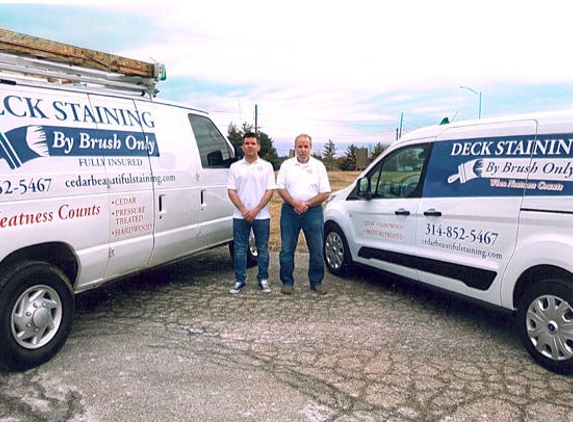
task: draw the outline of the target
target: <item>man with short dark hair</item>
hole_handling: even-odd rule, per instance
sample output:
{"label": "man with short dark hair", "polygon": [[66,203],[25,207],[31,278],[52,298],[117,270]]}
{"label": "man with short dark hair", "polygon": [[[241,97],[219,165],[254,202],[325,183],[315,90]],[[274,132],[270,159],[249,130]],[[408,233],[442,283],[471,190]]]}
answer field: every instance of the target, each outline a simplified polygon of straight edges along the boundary
{"label": "man with short dark hair", "polygon": [[239,293],[245,286],[247,278],[247,251],[250,232],[253,231],[258,252],[258,270],[257,279],[261,290],[265,293],[271,293],[268,277],[269,256],[268,245],[270,226],[270,215],[269,204],[275,188],[274,170],[272,164],[259,157],[260,144],[255,133],[248,132],[243,135],[243,146],[244,158],[234,163],[230,166],[227,185],[229,197],[235,208],[233,216],[234,258],[235,282],[229,292],[233,294]]}

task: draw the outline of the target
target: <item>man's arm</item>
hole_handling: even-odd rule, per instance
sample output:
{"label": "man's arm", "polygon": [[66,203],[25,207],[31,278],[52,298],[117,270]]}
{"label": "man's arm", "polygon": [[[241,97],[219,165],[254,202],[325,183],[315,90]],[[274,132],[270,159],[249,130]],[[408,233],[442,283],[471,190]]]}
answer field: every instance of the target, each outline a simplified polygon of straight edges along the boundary
{"label": "man's arm", "polygon": [[236,190],[232,189],[228,189],[228,194],[229,198],[233,204],[241,213],[246,221],[250,222],[254,220],[258,214],[269,202],[273,195],[274,190],[267,190],[258,205],[254,209],[248,210],[242,203]]}
{"label": "man's arm", "polygon": [[262,209],[268,204],[272,197],[274,192],[274,190],[270,189],[266,191],[258,205],[254,209],[250,210],[247,211],[247,215],[251,216],[252,214],[252,220],[248,220],[251,221],[255,219],[255,218]]}
{"label": "man's arm", "polygon": [[330,193],[328,192],[319,193],[314,197],[309,200],[305,201],[298,201],[292,198],[288,191],[285,189],[279,189],[278,192],[282,199],[293,207],[296,213],[301,214],[307,211],[309,208],[320,205],[329,197]]}
{"label": "man's arm", "polygon": [[245,215],[246,209],[242,203],[236,190],[234,189],[228,189],[228,196],[234,206],[240,211],[243,216]]}
{"label": "man's arm", "polygon": [[306,205],[310,208],[320,205],[327,200],[330,194],[330,192],[321,192],[314,197],[307,201],[305,201]]}

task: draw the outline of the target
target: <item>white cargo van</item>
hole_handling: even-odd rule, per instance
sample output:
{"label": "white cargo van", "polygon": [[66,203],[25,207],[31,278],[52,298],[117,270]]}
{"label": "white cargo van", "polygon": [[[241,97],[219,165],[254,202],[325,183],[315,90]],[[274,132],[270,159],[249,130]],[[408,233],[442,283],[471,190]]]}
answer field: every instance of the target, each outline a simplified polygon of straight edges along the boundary
{"label": "white cargo van", "polygon": [[[232,206],[226,194],[227,169],[234,157],[234,150],[204,111],[156,100],[155,94],[158,66],[153,66],[154,76],[137,76],[78,67],[57,59],[40,60],[10,51],[0,57],[0,365],[10,368],[27,368],[43,363],[57,353],[68,337],[74,312],[74,294],[128,274],[179,259],[232,241]],[[55,45],[42,39],[42,53]],[[0,36],[9,35],[12,39],[14,34],[1,29]],[[97,53],[98,62],[107,57],[104,53]],[[111,56],[113,66],[117,66],[118,56]]]}
{"label": "white cargo van", "polygon": [[333,274],[343,274],[351,264],[356,263],[397,274],[460,295],[515,312],[519,332],[527,350],[536,361],[550,370],[561,373],[573,373],[573,111],[503,119],[482,120],[432,127],[413,132],[391,146],[361,174],[355,184],[333,195],[325,208],[325,238],[324,251],[327,267]]}

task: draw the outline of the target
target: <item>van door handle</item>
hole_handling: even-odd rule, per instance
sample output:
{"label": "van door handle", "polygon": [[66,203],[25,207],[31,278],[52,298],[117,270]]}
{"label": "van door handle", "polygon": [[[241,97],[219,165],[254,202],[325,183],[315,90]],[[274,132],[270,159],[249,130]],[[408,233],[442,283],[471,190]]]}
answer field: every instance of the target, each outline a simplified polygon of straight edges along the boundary
{"label": "van door handle", "polygon": [[424,216],[433,217],[438,217],[442,216],[442,214],[441,212],[436,210],[432,208],[426,211],[424,211]]}
{"label": "van door handle", "polygon": [[165,207],[164,209],[165,201],[164,202],[165,195],[162,194],[158,196],[158,218],[162,220],[163,216],[166,212]]}
{"label": "van door handle", "polygon": [[410,211],[406,210],[402,208],[399,209],[395,211],[395,215],[399,215],[406,216],[410,215]]}

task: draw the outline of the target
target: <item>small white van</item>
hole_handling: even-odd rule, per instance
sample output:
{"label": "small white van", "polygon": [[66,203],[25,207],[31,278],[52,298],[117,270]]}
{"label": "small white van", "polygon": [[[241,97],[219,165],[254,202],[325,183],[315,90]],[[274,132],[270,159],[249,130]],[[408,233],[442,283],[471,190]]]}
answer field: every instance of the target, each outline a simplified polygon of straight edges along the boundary
{"label": "small white van", "polygon": [[573,111],[511,118],[483,120],[430,127],[413,132],[391,146],[361,174],[355,184],[332,195],[325,208],[325,234],[324,253],[327,267],[331,273],[341,275],[354,263],[394,273],[456,294],[515,312],[520,335],[527,350],[536,361],[550,370],[560,373],[573,373]]}
{"label": "small white van", "polygon": [[74,310],[74,294],[128,274],[177,260],[232,241],[232,205],[228,199],[226,185],[228,167],[234,158],[234,149],[204,111],[157,100],[153,81],[149,78],[81,68],[53,60],[38,60],[13,54],[0,54],[0,365],[14,369],[30,368],[47,361],[62,347],[70,331]]}

